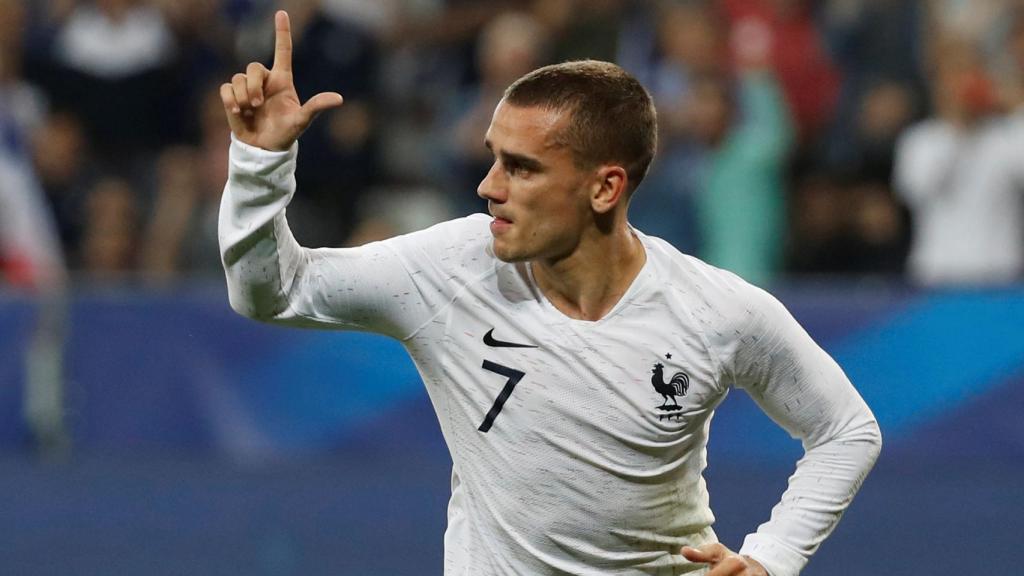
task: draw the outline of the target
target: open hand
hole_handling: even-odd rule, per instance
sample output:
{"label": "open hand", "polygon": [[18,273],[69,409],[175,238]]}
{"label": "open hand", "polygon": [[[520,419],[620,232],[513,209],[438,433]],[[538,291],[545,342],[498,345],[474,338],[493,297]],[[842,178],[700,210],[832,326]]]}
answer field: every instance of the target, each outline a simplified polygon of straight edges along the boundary
{"label": "open hand", "polygon": [[262,63],[253,62],[248,65],[245,73],[234,74],[230,83],[221,85],[220,94],[230,127],[236,138],[247,144],[272,151],[287,150],[320,112],[341,105],[343,100],[340,94],[333,92],[318,93],[303,104],[299,100],[293,81],[292,66],[292,41],[288,13],[279,10],[275,15],[275,50],[273,66],[269,71]]}
{"label": "open hand", "polygon": [[749,557],[740,555],[730,550],[725,546],[719,543],[712,543],[695,548],[687,546],[682,548],[681,552],[683,556],[692,562],[705,563],[709,564],[711,569],[705,576],[768,576],[766,569],[758,562]]}

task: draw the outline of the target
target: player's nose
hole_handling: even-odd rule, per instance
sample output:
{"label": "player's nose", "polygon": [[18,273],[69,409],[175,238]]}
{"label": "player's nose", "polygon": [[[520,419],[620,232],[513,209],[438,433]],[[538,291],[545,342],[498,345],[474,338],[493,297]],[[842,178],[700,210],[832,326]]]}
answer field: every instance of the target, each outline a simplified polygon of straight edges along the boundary
{"label": "player's nose", "polygon": [[497,161],[495,161],[490,168],[487,174],[481,181],[477,189],[478,196],[486,200],[501,203],[505,202],[507,198],[507,188],[502,175],[502,170]]}

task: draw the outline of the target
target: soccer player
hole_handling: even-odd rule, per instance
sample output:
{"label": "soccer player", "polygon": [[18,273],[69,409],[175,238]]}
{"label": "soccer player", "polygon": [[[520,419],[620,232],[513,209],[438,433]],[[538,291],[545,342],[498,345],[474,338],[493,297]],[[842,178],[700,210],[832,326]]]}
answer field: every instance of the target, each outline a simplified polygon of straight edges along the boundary
{"label": "soccer player", "polygon": [[[245,316],[273,323],[383,333],[402,341],[417,366],[434,406],[453,460],[452,489],[445,540],[445,575],[621,574],[796,575],[835,525],[878,455],[881,437],[873,415],[837,365],[806,334],[774,298],[725,271],[711,267],[628,225],[627,206],[654,155],[657,123],[649,95],[637,81],[613,64],[585,60],[541,68],[514,82],[498,105],[484,140],[495,161],[477,190],[492,212],[438,224],[426,230],[355,248],[310,250],[298,246],[288,227],[284,211],[295,189],[296,140],[318,113],[343,103],[339,93],[320,93],[302,105],[292,84],[290,24],[283,11],[276,15],[276,51],[272,70],[254,62],[220,89],[232,134],[229,177],[220,214],[220,240],[232,307]],[[734,552],[717,542],[703,473],[711,414],[732,386],[745,389],[774,420],[803,442],[806,452],[773,514]]]}

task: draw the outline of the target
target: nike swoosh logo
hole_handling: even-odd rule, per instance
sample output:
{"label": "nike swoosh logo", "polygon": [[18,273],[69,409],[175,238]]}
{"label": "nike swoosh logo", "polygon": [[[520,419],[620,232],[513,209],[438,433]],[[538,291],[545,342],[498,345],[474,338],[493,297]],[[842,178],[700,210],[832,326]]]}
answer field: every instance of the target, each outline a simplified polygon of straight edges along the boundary
{"label": "nike swoosh logo", "polygon": [[537,348],[537,346],[533,345],[509,342],[498,340],[493,337],[493,328],[483,336],[483,341],[487,346],[494,347],[525,348]]}

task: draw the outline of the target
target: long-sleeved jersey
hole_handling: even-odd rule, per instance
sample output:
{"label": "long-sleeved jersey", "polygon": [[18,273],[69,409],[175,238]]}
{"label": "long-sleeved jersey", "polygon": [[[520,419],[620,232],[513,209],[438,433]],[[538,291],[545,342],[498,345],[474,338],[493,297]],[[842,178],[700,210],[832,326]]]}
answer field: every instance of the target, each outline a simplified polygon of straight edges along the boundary
{"label": "long-sleeved jersey", "polygon": [[297,151],[269,152],[233,142],[230,173],[220,213],[220,239],[232,306],[242,314],[261,320],[292,325],[378,332],[400,340],[416,364],[432,402],[454,463],[445,545],[445,575],[586,574],[700,574],[705,568],[678,555],[681,546],[714,542],[713,517],[703,476],[711,414],[733,386],[745,389],[771,417],[805,445],[806,452],[771,518],[745,539],[741,552],[759,560],[773,576],[796,575],[837,521],[877,456],[881,439],[873,415],[838,366],[806,334],[774,298],[733,275],[682,254],[663,241],[636,232],[648,256],[642,270],[614,308],[598,321],[579,321],[561,314],[538,289],[528,264],[502,262],[492,254],[488,217],[479,215],[439,224],[426,230],[350,249],[304,249],[292,238],[284,213],[295,188],[294,167]]}

